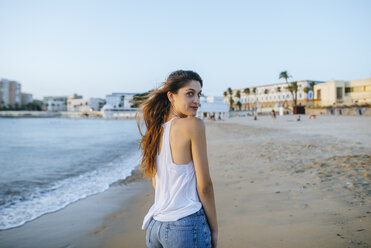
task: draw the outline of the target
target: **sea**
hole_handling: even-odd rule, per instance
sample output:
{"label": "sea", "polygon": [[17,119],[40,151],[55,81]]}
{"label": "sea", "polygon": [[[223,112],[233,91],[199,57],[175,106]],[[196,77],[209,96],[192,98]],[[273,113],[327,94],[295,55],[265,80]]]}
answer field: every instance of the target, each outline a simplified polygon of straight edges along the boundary
{"label": "sea", "polygon": [[113,184],[130,176],[132,171],[139,164],[140,154],[138,147],[140,136],[135,120],[76,119],[52,118],[0,118],[0,231],[20,226],[27,222],[37,218],[44,214],[57,211],[76,201],[107,190]]}

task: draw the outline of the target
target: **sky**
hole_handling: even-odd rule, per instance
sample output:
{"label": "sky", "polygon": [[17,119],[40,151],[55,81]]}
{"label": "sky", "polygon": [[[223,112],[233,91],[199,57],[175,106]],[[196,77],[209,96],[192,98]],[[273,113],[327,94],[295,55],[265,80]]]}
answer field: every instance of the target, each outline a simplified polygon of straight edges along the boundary
{"label": "sky", "polygon": [[287,70],[292,80],[346,80],[371,78],[371,0],[304,0],[282,1],[278,0],[242,1],[193,0],[183,1],[114,1],[74,0],[38,1],[0,0],[0,78],[19,81],[22,85],[22,92],[32,93],[35,100],[45,96],[78,94],[84,97],[103,97],[114,92],[142,93],[159,86],[171,72],[178,69],[193,70],[199,73],[204,82],[203,93],[209,96],[221,96],[227,88],[243,88],[282,82],[278,77],[281,71]]}

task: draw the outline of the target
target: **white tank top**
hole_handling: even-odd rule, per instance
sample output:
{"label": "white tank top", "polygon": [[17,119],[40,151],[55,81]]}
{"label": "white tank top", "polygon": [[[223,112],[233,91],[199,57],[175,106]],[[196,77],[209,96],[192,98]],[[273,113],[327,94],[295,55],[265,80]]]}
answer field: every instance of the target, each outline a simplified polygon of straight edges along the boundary
{"label": "white tank top", "polygon": [[199,199],[196,187],[196,180],[193,160],[188,163],[189,164],[178,165],[174,163],[172,158],[169,139],[170,127],[173,119],[179,117],[175,117],[163,125],[164,129],[163,134],[161,154],[157,154],[156,160],[157,170],[155,177],[156,181],[155,196],[155,202],[149,210],[143,221],[142,230],[145,230],[152,218],[158,221],[174,221],[199,211],[202,205]]}

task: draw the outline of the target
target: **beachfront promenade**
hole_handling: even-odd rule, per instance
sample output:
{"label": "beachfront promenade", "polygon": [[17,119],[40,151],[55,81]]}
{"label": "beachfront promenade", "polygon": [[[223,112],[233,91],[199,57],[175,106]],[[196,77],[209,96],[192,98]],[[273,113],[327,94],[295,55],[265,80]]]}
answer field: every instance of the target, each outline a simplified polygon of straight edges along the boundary
{"label": "beachfront promenade", "polygon": [[[268,116],[259,116],[257,122],[251,117],[231,118],[224,121],[206,121],[206,126],[209,164],[214,186],[219,226],[219,247],[280,247],[284,248],[311,247],[369,247],[371,243],[370,233],[371,221],[371,199],[370,195],[371,165],[371,116],[319,116],[315,119],[310,119],[305,115],[297,122],[295,116],[279,116],[275,120]],[[140,229],[144,216],[153,202],[154,192],[150,181],[132,180],[134,182],[117,184],[104,192],[79,201],[58,212],[45,215],[20,227],[0,232],[0,243],[7,247],[145,247],[145,232]]]}

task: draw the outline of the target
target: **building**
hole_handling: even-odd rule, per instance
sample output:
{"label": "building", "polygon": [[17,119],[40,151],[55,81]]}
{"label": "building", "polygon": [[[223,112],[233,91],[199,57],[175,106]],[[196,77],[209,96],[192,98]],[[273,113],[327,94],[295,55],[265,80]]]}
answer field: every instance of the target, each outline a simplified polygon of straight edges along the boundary
{"label": "building", "polygon": [[13,107],[17,106],[21,106],[21,84],[13,80],[1,79],[0,84],[0,105],[8,107],[9,106]]}
{"label": "building", "polygon": [[364,105],[371,104],[371,78],[363,79],[346,81],[342,80],[336,80],[330,81],[314,86],[314,99],[315,106],[321,107],[330,106],[339,106]]}
{"label": "building", "polygon": [[216,120],[219,116],[224,119],[226,113],[230,112],[229,111],[228,105],[224,103],[224,100],[222,96],[211,96],[207,97],[205,96],[201,96],[200,99],[200,106],[197,112],[197,116],[198,116],[202,118],[215,116]]}
{"label": "building", "polygon": [[106,109],[109,109],[113,111],[130,110],[136,110],[136,108],[132,108],[131,105],[130,101],[131,101],[136,93],[112,93],[111,95],[107,95],[106,98]]}
{"label": "building", "polygon": [[[290,83],[281,83],[258,86],[242,89],[238,89],[232,90],[233,105],[229,109],[251,111],[256,109],[260,112],[269,112],[273,109],[277,110],[281,106],[287,109],[291,108],[294,104],[293,95],[287,88]],[[323,82],[321,81],[303,80],[301,81],[297,81],[297,105],[302,106],[312,106],[314,96],[313,89],[314,86]],[[230,104],[230,95],[227,90],[224,94],[224,104]]]}
{"label": "building", "polygon": [[106,100],[99,98],[89,98],[89,105],[91,109],[91,110],[96,111],[100,111],[105,104],[106,104]]}
{"label": "building", "polygon": [[68,99],[67,107],[67,111],[70,112],[88,112],[90,108],[89,104],[89,100],[88,99],[78,98],[75,99],[71,98],[72,99]]}
{"label": "building", "polygon": [[102,107],[105,103],[105,101],[104,99],[96,98],[91,98],[87,99],[78,97],[79,98],[72,98],[72,97],[68,99],[67,110],[69,112],[83,112],[100,111]]}
{"label": "building", "polygon": [[113,93],[110,95],[106,95],[106,103],[101,110],[102,114],[104,118],[114,118],[129,117],[133,117],[135,112],[138,109],[130,106],[132,106],[131,102],[130,102],[137,93]]}
{"label": "building", "polygon": [[65,111],[67,110],[67,102],[68,96],[45,96],[47,97],[43,97],[43,110],[56,112]]}
{"label": "building", "polygon": [[33,98],[32,94],[26,93],[21,93],[21,105],[26,105],[33,102]]}

